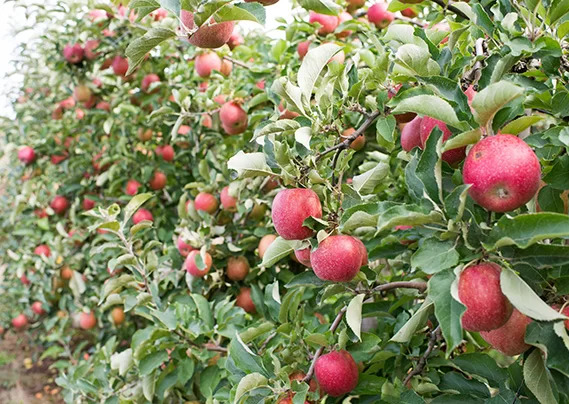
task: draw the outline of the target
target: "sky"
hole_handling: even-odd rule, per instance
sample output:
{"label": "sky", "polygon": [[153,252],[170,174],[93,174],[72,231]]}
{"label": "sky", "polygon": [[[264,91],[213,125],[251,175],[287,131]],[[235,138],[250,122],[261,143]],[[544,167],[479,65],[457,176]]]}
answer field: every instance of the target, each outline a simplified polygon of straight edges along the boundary
{"label": "sky", "polygon": [[[11,62],[15,57],[15,50],[18,44],[27,40],[32,37],[35,33],[29,30],[20,33],[16,35],[14,31],[18,27],[24,26],[26,22],[25,11],[21,6],[31,2],[30,0],[14,0],[9,1],[0,1],[0,56],[0,96],[0,116],[13,116],[13,113],[8,95],[9,89],[17,87],[19,81],[18,77],[13,76],[6,80],[6,74],[12,70]],[[278,17],[291,16],[291,0],[281,0],[276,4],[266,7],[267,17],[265,28],[267,31],[271,31],[278,25],[275,20]],[[246,22],[239,23],[246,29],[252,29],[258,27],[258,24]]]}

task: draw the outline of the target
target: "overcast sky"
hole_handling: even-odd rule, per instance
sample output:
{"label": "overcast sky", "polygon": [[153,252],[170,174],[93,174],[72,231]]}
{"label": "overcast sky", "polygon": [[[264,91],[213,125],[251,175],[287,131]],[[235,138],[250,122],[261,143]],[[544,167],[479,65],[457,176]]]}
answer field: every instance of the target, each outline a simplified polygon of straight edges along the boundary
{"label": "overcast sky", "polygon": [[[21,7],[15,7],[15,2],[19,5],[25,4],[30,2],[30,0],[17,0],[17,2],[9,1],[10,2],[0,1],[0,101],[0,115],[7,116],[12,116],[12,111],[9,99],[7,95],[8,89],[13,88],[18,84],[13,82],[18,78],[12,78],[8,81],[5,77],[6,73],[12,70],[10,62],[14,58],[14,54],[17,44],[25,41],[35,33],[29,31],[14,35],[14,28],[20,27],[25,25],[25,10]],[[268,31],[272,30],[277,25],[274,18],[290,16],[291,12],[291,0],[280,0],[277,4],[266,7],[267,15],[267,22],[265,29]],[[241,22],[247,28],[258,27],[258,24]]]}

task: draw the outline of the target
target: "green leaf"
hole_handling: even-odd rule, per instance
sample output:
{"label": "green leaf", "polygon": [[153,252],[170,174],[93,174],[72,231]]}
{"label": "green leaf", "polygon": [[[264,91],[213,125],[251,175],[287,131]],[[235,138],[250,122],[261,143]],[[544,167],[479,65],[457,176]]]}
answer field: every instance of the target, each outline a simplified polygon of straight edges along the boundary
{"label": "green leaf", "polygon": [[498,111],[504,107],[507,104],[517,98],[523,96],[524,89],[508,81],[501,81],[490,85],[476,94],[472,102],[472,107],[475,112],[474,114],[477,121],[481,126],[487,126],[492,120]]}
{"label": "green leaf", "polygon": [[235,392],[235,403],[239,402],[240,399],[248,392],[258,387],[263,386],[268,386],[267,381],[268,382],[266,377],[259,373],[253,373],[245,375],[240,381]]}
{"label": "green leaf", "polygon": [[539,322],[535,321],[528,324],[526,332],[525,341],[529,344],[535,346],[545,354],[547,367],[561,372],[565,377],[569,377],[569,364],[566,358],[569,356],[569,350],[565,344],[563,339],[559,336],[555,330],[555,323],[547,322]]}
{"label": "green leaf", "polygon": [[227,163],[228,168],[237,171],[239,178],[247,178],[261,176],[273,175],[273,173],[267,164],[265,154],[261,152],[245,153],[240,151],[228,160]]}
{"label": "green leaf", "polygon": [[466,308],[461,303],[454,299],[451,293],[456,277],[452,269],[447,269],[432,276],[428,283],[428,294],[435,304],[435,315],[440,325],[442,333],[449,347],[447,352],[448,357],[452,352],[462,341],[463,334],[460,319]]}
{"label": "green leaf", "polygon": [[346,320],[350,328],[358,338],[361,342],[361,334],[362,312],[362,307],[365,294],[359,294],[352,299],[348,305],[346,313]]}
{"label": "green leaf", "polygon": [[413,268],[417,268],[428,274],[433,274],[448,268],[455,267],[459,261],[459,255],[455,248],[453,241],[441,241],[433,237],[424,240],[417,251],[416,251],[411,258],[411,264]]}
{"label": "green leaf", "polygon": [[527,387],[538,399],[541,404],[555,404],[558,402],[554,396],[546,368],[540,350],[534,350],[525,361],[523,369],[524,380]]}
{"label": "green leaf", "polygon": [[244,343],[247,343],[266,333],[274,330],[275,324],[271,322],[265,322],[260,325],[255,327],[250,327],[241,332],[240,335],[241,338]]}
{"label": "green leaf", "polygon": [[131,0],[128,4],[129,8],[137,10],[138,19],[142,19],[145,16],[149,14],[159,8],[160,8],[160,3],[155,0]]}
{"label": "green leaf", "polygon": [[175,32],[171,30],[163,28],[152,28],[141,37],[136,39],[129,44],[125,52],[125,53],[129,60],[129,68],[126,75],[132,74],[136,68],[142,63],[146,54],[157,45],[166,40],[176,36]]}
{"label": "green leaf", "polygon": [[339,5],[330,0],[299,0],[300,5],[307,10],[312,10],[322,14],[331,15],[337,15],[341,9]]}
{"label": "green leaf", "polygon": [[145,376],[150,374],[153,370],[157,368],[163,363],[168,360],[168,354],[165,349],[160,351],[154,352],[146,356],[140,360],[139,366],[139,372],[141,376]]}
{"label": "green leaf", "polygon": [[393,229],[395,226],[402,225],[417,226],[425,224],[441,222],[442,216],[439,212],[433,211],[427,214],[424,210],[413,205],[397,205],[388,208],[379,214],[377,220],[377,233]]}
{"label": "green leaf", "polygon": [[263,365],[260,357],[252,352],[241,339],[237,333],[232,340],[229,347],[229,353],[234,362],[237,367],[247,374],[252,373],[258,373],[266,377],[270,377],[270,375]]}
{"label": "green leaf", "polygon": [[[271,90],[287,102],[286,108],[305,116],[307,115],[305,111],[304,106],[302,99],[302,92],[300,88],[294,85],[285,77],[281,77],[274,81],[271,87]],[[310,107],[308,104],[308,108]]]}
{"label": "green leaf", "polygon": [[142,377],[142,388],[144,397],[149,401],[153,401],[153,400],[155,389],[156,376],[153,372],[152,374]]}
{"label": "green leaf", "polygon": [[254,140],[260,137],[270,135],[283,135],[291,134],[295,131],[300,128],[300,123],[295,120],[291,119],[281,119],[274,122],[272,122],[264,126],[259,129],[256,129],[253,138],[250,140]]}
{"label": "green leaf", "polygon": [[304,338],[304,340],[308,343],[314,344],[320,346],[326,346],[328,345],[328,341],[325,335],[323,334],[315,333],[317,334],[311,334]]}
{"label": "green leaf", "polygon": [[327,43],[316,48],[309,50],[305,56],[298,71],[297,80],[302,93],[308,101],[310,99],[315,84],[321,72],[328,62],[343,47],[332,43]]}
{"label": "green leaf", "polygon": [[[375,162],[369,162],[374,166],[361,174],[357,175],[352,178],[352,187],[361,194],[366,195],[374,193],[376,187],[379,185],[389,172],[389,159],[386,155],[385,158],[380,161],[376,164]],[[365,162],[362,166],[366,166]]]}
{"label": "green leaf", "polygon": [[[377,118],[376,127],[377,136],[381,136],[384,140],[391,144],[395,142],[395,129],[397,125],[396,120],[394,116],[390,114],[389,116]],[[380,142],[380,140],[377,141]]]}
{"label": "green leaf", "polygon": [[111,357],[110,361],[111,369],[118,370],[120,376],[124,376],[133,365],[132,350],[130,347],[122,352],[118,353],[114,353]]}
{"label": "green leaf", "polygon": [[400,74],[414,76],[431,76],[440,74],[440,66],[430,57],[431,55],[427,48],[413,44],[405,44],[400,46],[396,54],[396,63],[402,67],[402,69],[395,69],[395,72]]}
{"label": "green leaf", "polygon": [[487,380],[491,387],[498,387],[508,376],[506,369],[500,368],[494,359],[487,354],[477,353],[468,353],[455,357],[452,361],[460,370],[469,375],[474,376],[480,376]]}
{"label": "green leaf", "polygon": [[466,146],[477,143],[482,137],[482,132],[480,128],[477,128],[460,134],[452,137],[443,143],[442,150],[443,153],[450,150]]}
{"label": "green leaf", "polygon": [[251,3],[241,3],[234,5],[229,4],[217,11],[216,16],[216,22],[229,21],[238,21],[243,20],[256,22],[262,25],[265,25],[266,15],[265,8],[260,3],[255,2]]}
{"label": "green leaf", "polygon": [[138,223],[130,228],[130,234],[134,236],[135,235],[139,232],[145,229],[150,228],[152,227],[153,223],[153,222],[149,220],[145,220],[143,221]]}
{"label": "green leaf", "polygon": [[289,288],[300,286],[316,287],[320,287],[326,284],[326,281],[320,280],[311,269],[300,274],[294,276],[285,286],[285,288]]}
{"label": "green leaf", "polygon": [[286,240],[281,237],[277,237],[269,246],[265,252],[261,266],[264,267],[270,267],[276,264],[277,262],[286,257],[292,252],[294,251],[295,247],[299,247],[299,242],[295,240]]}
{"label": "green leaf", "polygon": [[404,325],[399,330],[390,340],[390,341],[402,343],[408,343],[419,328],[421,328],[426,324],[428,317],[432,314],[434,307],[434,303],[431,299],[427,297],[421,306]]}
{"label": "green leaf", "polygon": [[451,126],[459,128],[463,127],[463,126],[458,119],[454,110],[448,102],[437,96],[424,94],[402,99],[392,112],[395,115],[407,112],[413,112],[423,116],[428,116],[442,121]]}
{"label": "green leaf", "polygon": [[197,294],[193,293],[189,296],[191,296],[195,303],[198,310],[199,317],[205,324],[208,329],[212,329],[214,326],[214,320],[208,300],[204,296]]}
{"label": "green leaf", "polygon": [[150,193],[144,193],[136,195],[132,198],[124,209],[124,214],[123,223],[126,223],[137,210],[148,200],[154,196]]}
{"label": "green leaf", "polygon": [[509,134],[516,135],[521,132],[530,127],[536,123],[544,119],[540,116],[526,116],[513,120],[506,125],[499,131],[503,134]]}

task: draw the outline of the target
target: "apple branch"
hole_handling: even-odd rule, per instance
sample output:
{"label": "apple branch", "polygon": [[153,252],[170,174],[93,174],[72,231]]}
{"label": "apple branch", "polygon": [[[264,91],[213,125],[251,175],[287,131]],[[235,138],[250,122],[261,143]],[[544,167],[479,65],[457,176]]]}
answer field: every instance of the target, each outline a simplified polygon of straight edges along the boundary
{"label": "apple branch", "polygon": [[231,62],[236,65],[250,70],[251,68],[250,66],[242,62],[232,58],[228,56],[223,56],[223,60],[224,59],[230,62]]}
{"label": "apple branch", "polygon": [[464,13],[461,10],[449,3],[445,4],[444,0],[430,0],[433,2],[437,4],[443,8],[443,9],[451,11],[457,15],[467,20],[471,19]]}
{"label": "apple branch", "polygon": [[394,18],[397,20],[409,23],[410,24],[423,28],[424,27],[423,23],[420,22],[410,18],[403,16],[397,16],[397,14]]}
{"label": "apple branch", "polygon": [[416,289],[423,293],[427,288],[427,282],[411,281],[397,281],[376,286],[370,291],[373,293],[386,291],[399,288]]}
{"label": "apple branch", "polygon": [[422,373],[426,365],[427,360],[434,348],[436,343],[441,337],[441,330],[439,325],[430,333],[429,342],[426,350],[419,360],[416,367],[407,375],[403,382],[403,385],[407,385],[412,378],[413,377]]}

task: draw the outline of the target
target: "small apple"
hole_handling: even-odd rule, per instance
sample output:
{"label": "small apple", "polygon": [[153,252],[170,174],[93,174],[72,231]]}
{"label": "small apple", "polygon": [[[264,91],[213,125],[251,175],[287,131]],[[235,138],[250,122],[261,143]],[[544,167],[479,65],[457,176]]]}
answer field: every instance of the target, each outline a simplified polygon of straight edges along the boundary
{"label": "small apple", "polygon": [[216,53],[212,52],[207,52],[198,55],[195,59],[194,67],[197,75],[203,78],[209,77],[214,70],[220,71],[222,66],[222,61]]}
{"label": "small apple", "polygon": [[69,44],[65,45],[63,52],[64,57],[69,63],[76,64],[80,63],[83,59],[84,55],[84,50],[80,43],[76,43],[74,44]]}
{"label": "small apple", "polygon": [[186,243],[183,239],[181,235],[179,235],[177,239],[176,245],[179,252],[182,257],[187,257],[187,256],[191,251],[195,250],[191,245]]}
{"label": "small apple", "polygon": [[220,70],[219,69],[220,73],[227,77],[231,74],[233,67],[233,63],[223,58]]}
{"label": "small apple", "polygon": [[208,273],[211,268],[212,264],[212,258],[210,254],[206,252],[205,255],[205,262],[203,262],[206,268],[199,269],[196,263],[197,256],[200,256],[200,251],[196,250],[192,250],[187,256],[185,261],[185,265],[186,271],[190,274],[195,277],[203,277]]}
{"label": "small apple", "polygon": [[302,41],[304,42],[300,42],[297,46],[297,52],[299,56],[300,60],[304,60],[303,59],[308,52],[311,42],[309,41]]}
{"label": "small apple", "polygon": [[135,225],[143,221],[149,221],[153,222],[153,217],[151,213],[151,212],[146,209],[142,208],[141,208],[137,210],[137,211],[132,217],[133,222]]}
{"label": "small apple", "polygon": [[28,325],[28,320],[25,314],[21,314],[12,319],[12,323],[13,327],[17,330],[21,330],[22,329]]}
{"label": "small apple", "polygon": [[171,145],[165,145],[163,146],[157,146],[155,151],[158,156],[162,157],[163,160],[169,162],[173,161],[175,155],[175,151]]}
{"label": "small apple", "polygon": [[87,330],[92,329],[97,325],[97,321],[95,316],[93,312],[89,311],[90,312],[81,312],[79,318],[79,325],[81,329]]}
{"label": "small apple", "polygon": [[95,201],[85,196],[82,202],[82,207],[84,211],[90,210],[94,208],[96,203]]}
{"label": "small apple", "polygon": [[401,132],[401,145],[404,150],[409,152],[416,147],[422,148],[423,144],[421,140],[421,123],[423,118],[417,115],[415,118],[405,125]]}
{"label": "small apple", "polygon": [[31,308],[34,313],[41,316],[42,314],[43,316],[46,312],[43,308],[43,306],[41,302],[39,301],[34,301],[36,302],[32,303]]}
{"label": "small apple", "polygon": [[334,16],[317,13],[313,11],[310,11],[309,18],[309,23],[313,24],[317,23],[321,26],[318,30],[318,35],[326,35],[332,33],[336,28],[339,24],[339,20],[338,17]]}
{"label": "small apple", "polygon": [[235,47],[236,47],[243,44],[244,43],[244,39],[243,38],[239,33],[234,31],[227,42],[227,44],[232,51]]}
{"label": "small apple", "polygon": [[84,51],[85,57],[89,60],[93,60],[97,58],[99,56],[100,52],[95,52],[95,51],[98,47],[100,45],[100,41],[98,40],[87,40],[84,46]]}
{"label": "small apple", "polygon": [[[234,29],[234,21],[228,21],[216,23],[213,18],[208,22],[203,24],[188,39],[189,43],[200,48],[218,48],[224,45],[229,40]],[[181,10],[180,18],[182,23],[182,30],[186,32],[195,30],[194,14],[185,10]]]}
{"label": "small apple", "polygon": [[69,203],[67,199],[63,196],[58,195],[51,201],[50,206],[54,211],[56,214],[61,215],[65,214],[65,213],[69,207]]}
{"label": "small apple", "polygon": [[227,277],[231,280],[236,281],[240,281],[244,279],[248,275],[250,267],[247,259],[243,256],[239,256],[237,257],[231,257],[228,259],[226,273]]}
{"label": "small apple", "polygon": [[220,194],[220,198],[221,204],[224,210],[235,210],[236,208],[237,202],[237,198],[229,194],[229,186],[225,186],[222,190]]}
{"label": "small apple", "polygon": [[386,28],[394,19],[393,13],[389,12],[385,3],[376,3],[369,7],[367,14],[367,17],[370,23],[374,24],[378,29]]}
{"label": "small apple", "polygon": [[125,193],[128,195],[133,196],[137,194],[138,192],[138,190],[141,185],[139,182],[133,179],[132,179],[128,181],[125,188]]}
{"label": "small apple", "polygon": [[89,87],[85,85],[79,85],[75,87],[73,94],[74,99],[79,102],[87,102],[91,97],[92,93]]}
{"label": "small apple", "polygon": [[[452,132],[448,128],[444,122],[428,116],[426,116],[421,120],[420,129],[420,137],[421,135],[422,148],[424,148],[429,137],[433,129],[437,126],[443,133],[443,143],[453,136]],[[447,162],[449,165],[454,166],[464,160],[466,153],[466,147],[455,148],[457,149],[448,150],[442,154],[442,160]]]}
{"label": "small apple", "polygon": [[[151,85],[153,83],[159,83],[160,81],[160,77],[156,74],[152,73],[145,76],[144,76],[141,82],[141,90],[146,93],[148,93]],[[154,93],[159,89],[154,89],[153,92]]]}
{"label": "small apple", "polygon": [[311,249],[312,248],[308,247],[307,248],[296,250],[295,249],[294,254],[298,261],[303,265],[309,268],[313,268],[312,267],[310,259]]}
{"label": "small apple", "polygon": [[242,108],[240,104],[234,101],[224,103],[220,110],[219,115],[222,126],[226,133],[230,135],[234,135],[243,133],[247,129],[248,123],[248,117],[246,112]]}
{"label": "small apple", "polygon": [[127,59],[117,55],[113,58],[111,66],[113,71],[115,75],[124,77],[126,74],[128,70],[129,66],[128,60]]}
{"label": "small apple", "polygon": [[195,198],[194,202],[194,206],[197,211],[203,211],[212,214],[216,211],[219,205],[218,201],[212,194],[204,192],[200,192]]}
{"label": "small apple", "polygon": [[40,255],[42,255],[46,257],[50,257],[51,253],[50,249],[47,245],[43,244],[42,245],[38,245],[34,250],[34,254],[42,256]]}
{"label": "small apple", "polygon": [[18,152],[18,159],[23,163],[26,165],[30,165],[31,164],[35,161],[36,157],[36,156],[35,152],[33,148],[28,146],[23,146]]}
{"label": "small apple", "polygon": [[251,288],[245,287],[241,287],[239,293],[236,298],[235,305],[240,307],[248,313],[252,314],[256,312],[256,308],[253,301],[251,297]]}
{"label": "small apple", "polygon": [[159,190],[163,189],[166,185],[167,181],[167,178],[165,174],[159,171],[155,171],[152,178],[150,179],[149,183],[149,187],[153,190]]}
{"label": "small apple", "polygon": [[125,315],[124,310],[120,307],[115,307],[111,312],[111,316],[113,324],[117,326],[121,325],[124,321],[125,319]]}
{"label": "small apple", "polygon": [[[360,135],[350,144],[350,148],[356,151],[358,151],[362,149],[365,145],[366,141],[366,139],[364,135]],[[352,135],[356,130],[353,128],[348,128],[342,132],[341,137],[344,140]]]}
{"label": "small apple", "polygon": [[258,253],[260,258],[263,259],[265,253],[268,248],[277,237],[276,235],[272,234],[267,234],[262,237],[259,243],[258,248]]}

